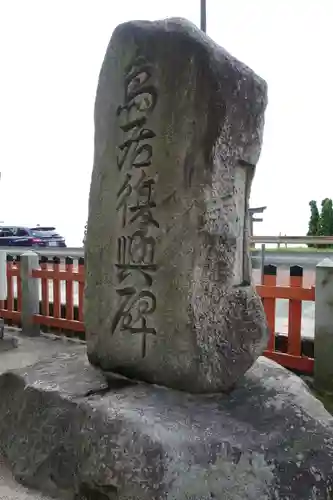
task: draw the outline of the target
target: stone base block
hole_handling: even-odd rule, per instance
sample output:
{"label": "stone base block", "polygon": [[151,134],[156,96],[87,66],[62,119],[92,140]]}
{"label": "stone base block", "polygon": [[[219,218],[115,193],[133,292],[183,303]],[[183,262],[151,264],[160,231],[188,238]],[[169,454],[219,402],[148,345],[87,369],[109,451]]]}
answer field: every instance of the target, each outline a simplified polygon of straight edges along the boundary
{"label": "stone base block", "polygon": [[287,499],[291,500],[330,499],[333,494],[333,419],[300,379],[268,359],[260,358],[235,390],[229,395],[190,395],[173,390],[131,381],[110,375],[106,377],[89,364],[83,352],[59,355],[23,369],[5,373],[0,376],[0,446],[16,478],[27,485],[66,498],[128,500],[232,500]]}

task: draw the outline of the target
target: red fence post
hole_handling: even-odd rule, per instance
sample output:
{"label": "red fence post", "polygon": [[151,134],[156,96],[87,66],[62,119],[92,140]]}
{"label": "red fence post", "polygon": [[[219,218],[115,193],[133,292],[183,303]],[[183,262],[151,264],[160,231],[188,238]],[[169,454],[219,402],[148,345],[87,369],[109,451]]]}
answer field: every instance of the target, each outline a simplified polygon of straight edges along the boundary
{"label": "red fence post", "polygon": [[13,256],[11,255],[7,255],[7,310],[10,311],[14,311],[14,282],[12,273],[13,269]]}
{"label": "red fence post", "polygon": [[60,275],[59,270],[60,272],[60,258],[58,257],[54,257],[53,260],[53,280],[52,278],[53,286],[53,317],[56,318],[60,318],[61,316],[61,286]]}
{"label": "red fence post", "polygon": [[[65,291],[66,301],[66,319],[69,320],[73,320],[74,318],[74,292],[73,281],[72,279],[68,279],[67,278],[65,287],[66,287]],[[66,267],[66,271],[71,274],[73,274],[73,258],[67,256],[65,261]]]}
{"label": "red fence post", "polygon": [[[302,309],[302,301],[295,299],[289,299],[288,322],[288,353],[295,356],[301,356],[301,331]],[[299,266],[292,266],[290,269],[290,287],[296,287],[301,288],[303,284],[303,268]]]}
{"label": "red fence post", "polygon": [[[275,351],[275,325],[276,303],[276,299],[272,297],[266,297],[262,299],[265,312],[269,329],[270,334],[267,349],[271,351]],[[265,265],[264,270],[263,285],[270,286],[276,286],[277,274],[277,267],[272,265]]]}
{"label": "red fence post", "polygon": [[21,257],[22,256],[18,255],[16,257],[16,262],[17,274],[16,279],[17,277],[17,305],[16,310],[19,312],[21,312],[22,308],[22,284],[21,280],[20,265]]}
{"label": "red fence post", "polygon": [[[42,276],[40,279],[41,281],[41,306],[42,314],[45,316],[49,316],[50,307],[49,302],[49,281],[47,277]],[[42,256],[40,262],[40,267],[42,271],[47,271],[48,269],[48,259],[46,256]]]}
{"label": "red fence post", "polygon": [[[78,320],[83,323],[83,311],[84,291],[84,281],[85,280],[79,281],[78,290]],[[84,258],[80,258],[78,262],[78,271],[81,276],[84,276]]]}

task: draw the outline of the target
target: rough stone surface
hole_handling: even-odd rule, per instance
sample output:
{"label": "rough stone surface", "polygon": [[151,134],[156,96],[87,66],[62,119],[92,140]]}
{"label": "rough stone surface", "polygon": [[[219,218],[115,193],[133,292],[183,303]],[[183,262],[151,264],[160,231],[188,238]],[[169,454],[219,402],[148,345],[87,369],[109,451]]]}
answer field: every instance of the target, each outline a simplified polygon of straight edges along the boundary
{"label": "rough stone surface", "polygon": [[51,497],[47,497],[43,495],[36,491],[29,490],[16,482],[13,478],[12,475],[6,466],[1,456],[0,457],[0,499],[3,500],[51,500]]}
{"label": "rough stone surface", "polygon": [[0,351],[0,373],[15,369],[23,369],[51,356],[56,356],[65,352],[69,354],[76,353],[81,350],[82,353],[86,353],[86,347],[83,343],[79,343],[63,336],[58,336],[50,334],[43,334],[39,337],[27,337],[20,329],[8,327],[5,331],[5,338],[14,338],[18,346],[14,349]]}
{"label": "rough stone surface", "polygon": [[89,358],[92,363],[127,376],[192,392],[210,392],[230,389],[263,351],[267,338],[267,330],[261,303],[251,284],[247,212],[251,183],[260,152],[266,102],[266,83],[186,20],[172,19],[159,22],[132,22],[121,25],[114,32],[101,69],[95,107],[95,153],[90,196],[86,251],[86,274],[85,317]]}
{"label": "rough stone surface", "polygon": [[3,337],[1,338],[0,339],[0,353],[8,351],[12,349],[17,348],[18,344],[18,339],[14,337]]}
{"label": "rough stone surface", "polygon": [[102,374],[88,363],[83,353],[66,353],[23,369],[0,375],[0,446],[17,479],[32,487],[37,487],[48,493],[67,497],[121,500],[327,500],[333,496],[333,419],[310,393],[302,380],[270,360],[260,357],[231,395],[191,395],[174,390],[128,380],[109,378],[108,383]]}

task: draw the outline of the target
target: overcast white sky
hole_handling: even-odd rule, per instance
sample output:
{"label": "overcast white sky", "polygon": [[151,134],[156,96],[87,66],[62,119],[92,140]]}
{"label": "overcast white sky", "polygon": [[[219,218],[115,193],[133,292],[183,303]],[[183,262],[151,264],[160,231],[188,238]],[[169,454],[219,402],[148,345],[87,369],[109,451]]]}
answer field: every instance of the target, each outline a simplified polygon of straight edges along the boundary
{"label": "overcast white sky", "polygon": [[[66,238],[69,245],[81,245],[86,214],[93,154],[93,110],[98,74],[109,39],[117,24],[132,19],[155,19],[174,16],[186,17],[199,25],[200,0],[0,0],[0,170],[2,174],[0,185],[0,219],[7,224],[54,224]],[[263,222],[256,227],[257,234],[268,235],[282,233],[299,235],[306,234],[310,199],[333,197],[333,172],[331,155],[333,106],[332,81],[333,0],[207,0],[207,32],[213,39],[251,67],[268,82],[269,104],[267,111],[264,144],[252,191],[251,205],[268,205]]]}

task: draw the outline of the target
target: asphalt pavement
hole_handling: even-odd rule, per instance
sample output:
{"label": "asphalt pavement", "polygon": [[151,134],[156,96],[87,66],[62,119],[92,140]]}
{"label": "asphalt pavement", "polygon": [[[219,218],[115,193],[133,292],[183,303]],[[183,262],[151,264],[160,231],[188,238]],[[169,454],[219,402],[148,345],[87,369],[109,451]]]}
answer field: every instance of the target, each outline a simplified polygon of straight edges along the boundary
{"label": "asphalt pavement", "polygon": [[[302,251],[282,249],[283,250],[266,249],[264,257],[265,264],[270,264],[278,266],[287,267],[298,265],[310,269],[314,269],[317,264],[325,258],[330,258],[333,260],[333,251]],[[33,251],[42,256],[47,256],[51,261],[53,257],[59,257],[63,259],[67,256],[71,257],[76,260],[84,256],[84,249],[80,247],[54,248],[56,247],[43,248],[7,247],[0,247],[0,250],[6,251],[9,255],[19,255],[28,251]],[[262,254],[260,249],[252,250],[252,262],[253,268],[261,268]]]}
{"label": "asphalt pavement", "polygon": [[[273,249],[266,249],[264,257],[265,263],[279,266],[288,267],[296,265],[312,269],[321,261],[325,258],[330,258],[333,260],[333,251],[310,251],[282,250],[278,251]],[[71,257],[76,260],[84,256],[84,250],[82,247],[50,248],[39,249],[19,247],[0,247],[0,250],[6,251],[9,255],[19,255],[28,251],[33,251],[42,256],[47,256],[51,261],[53,257],[59,257],[63,259],[67,256]],[[260,249],[252,250],[252,263],[254,268],[260,268],[261,264],[262,254]]]}

